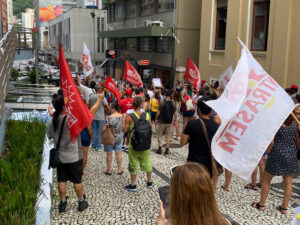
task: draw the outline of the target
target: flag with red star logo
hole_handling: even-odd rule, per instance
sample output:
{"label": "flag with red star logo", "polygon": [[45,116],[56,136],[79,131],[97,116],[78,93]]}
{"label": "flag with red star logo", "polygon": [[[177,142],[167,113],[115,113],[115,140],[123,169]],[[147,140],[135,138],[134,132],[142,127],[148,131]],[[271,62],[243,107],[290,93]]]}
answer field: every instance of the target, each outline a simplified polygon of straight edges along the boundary
{"label": "flag with red star logo", "polygon": [[60,72],[60,76],[61,88],[63,89],[64,99],[66,109],[66,113],[68,122],[69,130],[72,142],[76,141],[76,139],[82,130],[91,124],[94,116],[89,110],[84,102],[72,77],[71,73],[64,55],[64,53],[61,45],[59,45]]}

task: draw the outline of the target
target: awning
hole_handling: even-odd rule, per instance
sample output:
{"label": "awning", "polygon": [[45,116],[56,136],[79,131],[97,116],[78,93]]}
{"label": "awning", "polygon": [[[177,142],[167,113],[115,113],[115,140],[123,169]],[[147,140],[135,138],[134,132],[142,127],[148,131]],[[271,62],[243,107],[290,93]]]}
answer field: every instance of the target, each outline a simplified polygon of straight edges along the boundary
{"label": "awning", "polygon": [[173,32],[171,27],[151,26],[146,27],[134,28],[118,30],[101,32],[98,33],[98,37],[105,38],[109,38],[136,37],[172,37]]}

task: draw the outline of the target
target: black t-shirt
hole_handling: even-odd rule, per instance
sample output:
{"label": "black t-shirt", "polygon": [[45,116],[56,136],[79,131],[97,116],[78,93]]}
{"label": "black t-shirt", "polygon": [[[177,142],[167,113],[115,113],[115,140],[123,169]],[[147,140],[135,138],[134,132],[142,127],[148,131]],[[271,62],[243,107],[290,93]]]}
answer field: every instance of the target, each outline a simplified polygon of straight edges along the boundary
{"label": "black t-shirt", "polygon": [[[189,136],[189,151],[187,161],[200,163],[207,167],[208,171],[212,174],[211,162],[210,149],[207,143],[202,127],[201,123],[199,119],[195,119],[197,120],[192,120],[188,122],[185,128],[184,133],[184,134]],[[211,141],[217,130],[219,125],[214,121],[213,120],[203,119],[204,123],[205,123],[209,139]]]}

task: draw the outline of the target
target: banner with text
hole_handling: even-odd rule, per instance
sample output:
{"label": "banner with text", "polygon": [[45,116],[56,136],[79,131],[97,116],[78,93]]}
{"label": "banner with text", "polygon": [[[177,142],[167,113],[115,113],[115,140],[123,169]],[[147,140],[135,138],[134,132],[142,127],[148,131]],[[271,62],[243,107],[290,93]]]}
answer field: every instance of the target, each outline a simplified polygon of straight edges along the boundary
{"label": "banner with text", "polygon": [[246,48],[243,48],[240,60],[223,94],[219,99],[212,101],[206,103],[217,112],[222,119],[222,123],[215,135],[212,141],[212,151],[215,158],[221,165],[235,174],[245,179],[249,178],[278,130],[285,120],[294,109],[294,102],[271,76],[267,74]]}

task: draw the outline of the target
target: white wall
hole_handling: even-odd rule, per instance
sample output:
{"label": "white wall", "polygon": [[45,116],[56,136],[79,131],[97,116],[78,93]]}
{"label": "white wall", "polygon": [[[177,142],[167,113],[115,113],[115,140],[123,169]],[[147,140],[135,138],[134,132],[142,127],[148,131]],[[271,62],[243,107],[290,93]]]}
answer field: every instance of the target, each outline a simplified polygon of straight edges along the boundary
{"label": "white wall", "polygon": [[22,27],[27,28],[28,28],[32,29],[33,27],[33,13],[22,13]]}

